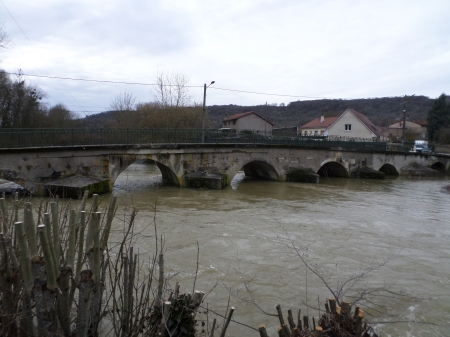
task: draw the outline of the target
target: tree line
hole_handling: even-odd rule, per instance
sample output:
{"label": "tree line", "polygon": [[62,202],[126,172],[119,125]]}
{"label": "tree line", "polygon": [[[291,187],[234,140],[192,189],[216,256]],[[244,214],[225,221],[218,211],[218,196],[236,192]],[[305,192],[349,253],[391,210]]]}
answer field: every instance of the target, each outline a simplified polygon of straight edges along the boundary
{"label": "tree line", "polygon": [[57,104],[53,106],[49,107],[42,101],[46,94],[37,87],[28,84],[20,74],[14,77],[8,74],[4,71],[0,69],[0,128],[54,128],[75,127],[80,126],[80,121],[77,120],[77,116],[62,104]]}
{"label": "tree line", "polygon": [[442,144],[450,144],[450,101],[449,96],[447,96],[443,93],[435,100],[434,100],[431,108],[428,113],[427,120],[427,124],[428,139],[433,142],[436,142]]}
{"label": "tree line", "polygon": [[147,102],[138,102],[135,96],[129,92],[121,92],[114,97],[110,105],[110,111],[105,113],[89,116],[85,119],[88,124],[100,127],[131,128],[178,128],[182,129],[201,128],[203,117],[203,108],[200,104],[193,101],[188,89],[189,77],[185,74],[167,71],[158,71],[155,76],[156,87],[150,94],[151,101]]}

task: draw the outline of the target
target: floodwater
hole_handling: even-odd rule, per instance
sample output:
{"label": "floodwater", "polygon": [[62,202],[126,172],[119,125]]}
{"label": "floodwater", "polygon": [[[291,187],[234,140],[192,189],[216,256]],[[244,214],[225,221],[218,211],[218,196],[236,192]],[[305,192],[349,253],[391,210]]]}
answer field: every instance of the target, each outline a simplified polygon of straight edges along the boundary
{"label": "floodwater", "polygon": [[[225,314],[228,302],[235,308],[233,319],[254,328],[264,323],[272,336],[276,336],[277,319],[262,313],[276,314],[275,305],[280,304],[286,318],[288,309],[292,309],[296,318],[299,308],[306,315],[318,317],[317,309],[324,310],[325,299],[330,296],[330,291],[344,284],[352,288],[345,293],[344,299],[352,303],[363,291],[370,292],[359,304],[365,311],[365,318],[373,323],[381,336],[450,336],[450,198],[448,178],[412,180],[401,178],[377,180],[322,178],[319,184],[285,183],[245,178],[240,172],[228,188],[221,190],[200,190],[180,188],[162,184],[157,166],[135,163],[121,174],[114,185],[113,194],[117,196],[119,206],[135,206],[139,211],[136,223],[136,231],[140,231],[134,246],[144,256],[154,254],[155,245],[153,220],[155,216],[158,235],[164,235],[166,270],[173,284],[179,280],[183,292],[191,292],[197,265],[197,250],[199,246],[198,274],[195,288],[207,292],[212,290],[205,301],[213,311]],[[238,323],[231,323],[227,331],[229,336],[259,336],[258,332]],[[355,283],[346,281],[369,270],[374,269]],[[306,270],[304,260],[313,270]],[[312,272],[317,271],[322,280]]]}

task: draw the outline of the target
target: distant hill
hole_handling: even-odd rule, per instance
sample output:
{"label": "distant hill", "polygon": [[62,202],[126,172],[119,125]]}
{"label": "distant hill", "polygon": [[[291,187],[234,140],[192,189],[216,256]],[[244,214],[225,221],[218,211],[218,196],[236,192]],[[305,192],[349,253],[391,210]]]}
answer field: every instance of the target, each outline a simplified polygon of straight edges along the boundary
{"label": "distant hill", "polygon": [[[323,113],[324,117],[338,116],[342,114],[347,108],[351,108],[365,115],[377,126],[387,126],[393,123],[397,120],[403,118],[403,111],[404,97],[387,97],[385,98],[359,99],[348,100],[336,99],[331,99],[300,101],[292,102],[285,106],[269,105],[244,106],[234,105],[218,105],[208,106],[208,117],[212,128],[220,128],[222,125],[222,120],[228,116],[243,112],[254,111],[275,124],[275,127],[301,126],[314,119],[320,117]],[[406,106],[408,120],[425,120],[434,100],[424,96],[407,97]],[[115,111],[109,111],[87,116],[83,120],[87,127],[108,127],[114,124],[119,113]],[[139,113],[135,111],[129,111],[130,119],[139,120]]]}
{"label": "distant hill", "polygon": [[108,124],[108,122],[115,119],[114,114],[114,112],[108,112],[103,112],[95,114],[88,115],[84,118],[81,120],[83,120],[86,127],[93,128],[100,128],[104,127],[104,125]]}

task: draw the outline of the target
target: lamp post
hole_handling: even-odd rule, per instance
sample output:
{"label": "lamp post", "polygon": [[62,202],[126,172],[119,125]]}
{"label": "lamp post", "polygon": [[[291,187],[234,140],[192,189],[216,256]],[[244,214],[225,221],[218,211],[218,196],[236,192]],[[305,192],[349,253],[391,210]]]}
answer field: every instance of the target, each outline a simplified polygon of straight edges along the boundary
{"label": "lamp post", "polygon": [[211,81],[210,85],[207,86],[205,82],[204,87],[203,103],[203,107],[202,126],[202,143],[206,142],[205,141],[205,128],[206,110],[206,89],[210,86],[215,83],[215,81]]}

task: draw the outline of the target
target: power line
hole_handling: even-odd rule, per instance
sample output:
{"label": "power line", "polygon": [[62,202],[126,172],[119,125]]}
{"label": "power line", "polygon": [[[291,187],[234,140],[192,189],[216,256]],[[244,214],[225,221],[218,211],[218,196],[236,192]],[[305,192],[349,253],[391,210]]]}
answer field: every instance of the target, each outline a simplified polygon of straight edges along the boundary
{"label": "power line", "polygon": [[[22,76],[65,80],[100,83],[117,84],[133,85],[148,86],[163,86],[172,87],[178,85],[166,84],[147,83],[141,82],[133,82],[121,81],[103,80],[95,79],[75,78],[69,77],[51,76],[31,74],[27,74],[21,73]],[[209,89],[251,94],[271,96],[284,97],[298,98],[321,99],[345,99],[343,98],[328,97],[316,96],[294,95],[287,94],[269,93],[262,92],[249,91],[234,89],[215,87],[211,86]],[[202,85],[187,85],[184,87],[191,88],[202,88]],[[11,75],[16,75],[15,73],[11,73],[5,72]],[[355,98],[344,98],[347,99],[357,99]]]}
{"label": "power line", "polygon": [[[51,76],[45,75],[27,74],[21,73],[22,76],[42,78],[64,80],[99,83],[112,84],[134,85],[145,86],[156,86],[175,87],[178,85],[170,84],[159,84],[155,83],[135,82],[120,81],[104,80],[95,79],[77,78],[69,77]],[[216,87],[212,86],[208,89],[250,94],[283,97],[299,98],[318,99],[343,100],[373,99],[375,97],[351,98],[334,97],[316,96],[296,95],[273,93],[260,92]],[[203,88],[203,85],[186,85],[183,87],[190,88]],[[18,75],[17,73],[5,72],[6,74],[13,75]],[[399,98],[399,96],[390,96],[388,97],[382,97],[385,98]]]}
{"label": "power line", "polygon": [[220,90],[227,91],[243,93],[252,94],[262,95],[273,96],[283,97],[302,98],[321,99],[335,99],[337,98],[323,97],[310,96],[296,95],[282,94],[268,93],[256,92],[248,91],[233,89],[222,88],[214,87],[210,87],[210,89]]}
{"label": "power line", "polygon": [[[150,86],[159,86],[160,84],[153,83],[131,82],[120,81],[102,80],[92,79],[72,78],[68,77],[48,76],[43,75],[27,74],[22,74],[23,76],[34,77],[45,78],[54,79],[58,79],[76,81],[91,82],[100,83],[121,84],[131,85]],[[185,87],[195,88],[196,87],[201,88],[204,86],[194,86],[186,85]],[[168,84],[166,85],[162,85],[165,86],[177,86],[175,85]],[[16,75],[15,73],[11,73],[5,72],[8,74],[12,75]]]}
{"label": "power line", "polygon": [[[58,79],[75,81],[92,82],[99,83],[122,84],[129,85],[152,86],[158,86],[162,84],[151,83],[133,82],[119,81],[103,80],[91,79],[73,78],[67,77],[49,76],[30,74],[22,74],[23,76],[45,78],[54,79]],[[301,98],[322,99],[336,99],[329,97],[319,97],[311,96],[295,95],[268,93],[241,90],[215,87],[210,87],[209,89],[226,91],[243,93],[252,94],[272,96],[283,97]],[[201,88],[204,86],[194,85],[187,85],[184,87],[193,88]],[[161,86],[177,86],[175,85],[167,84]],[[9,74],[15,74],[13,73],[6,73]]]}

